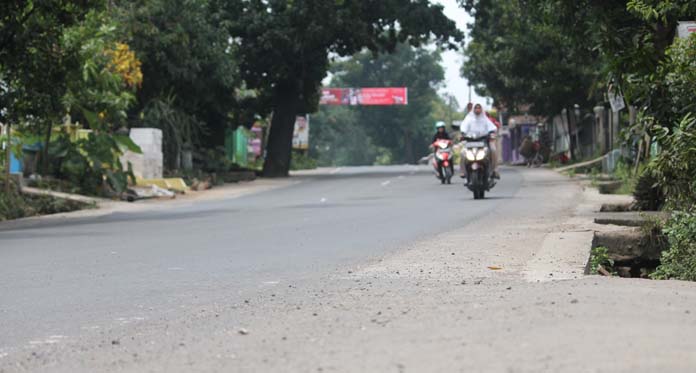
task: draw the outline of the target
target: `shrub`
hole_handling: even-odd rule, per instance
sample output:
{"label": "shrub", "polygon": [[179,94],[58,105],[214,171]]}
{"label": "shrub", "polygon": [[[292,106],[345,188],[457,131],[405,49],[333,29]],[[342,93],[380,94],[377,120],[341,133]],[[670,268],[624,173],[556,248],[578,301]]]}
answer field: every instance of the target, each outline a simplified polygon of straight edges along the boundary
{"label": "shrub", "polygon": [[641,211],[657,211],[661,209],[665,202],[665,197],[661,187],[652,172],[646,171],[641,174],[637,180],[633,194],[635,200],[634,204],[635,208]]}
{"label": "shrub", "polygon": [[293,151],[291,161],[291,170],[298,170],[313,169],[317,168],[317,161],[309,156],[302,152]]}
{"label": "shrub", "polygon": [[590,274],[598,274],[599,268],[601,266],[607,270],[612,271],[614,265],[614,261],[609,258],[608,251],[606,247],[600,246],[592,249],[591,253],[590,262]]}
{"label": "shrub", "polygon": [[0,195],[0,221],[16,219],[32,216],[68,212],[89,207],[89,205],[83,203],[47,196],[38,196],[26,195],[18,193],[14,187],[10,193],[4,193],[4,182],[0,179],[0,187],[3,191]]}
{"label": "shrub", "polygon": [[650,169],[659,184],[663,189],[670,207],[677,209],[683,209],[696,203],[696,119],[692,114],[687,114],[675,128],[658,127],[658,133],[657,138],[662,150],[650,165]]}
{"label": "shrub", "polygon": [[681,280],[696,281],[696,213],[692,212],[675,212],[662,231],[667,235],[669,245],[669,249],[662,254],[661,263],[656,272],[650,276],[655,279],[674,279]]}

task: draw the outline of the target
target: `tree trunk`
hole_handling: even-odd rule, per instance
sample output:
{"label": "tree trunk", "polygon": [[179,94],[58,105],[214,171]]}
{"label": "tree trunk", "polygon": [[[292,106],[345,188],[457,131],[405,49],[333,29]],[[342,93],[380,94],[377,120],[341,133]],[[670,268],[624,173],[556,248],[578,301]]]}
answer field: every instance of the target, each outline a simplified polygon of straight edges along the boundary
{"label": "tree trunk", "polygon": [[44,146],[42,152],[42,175],[47,176],[49,169],[49,156],[48,158],[50,139],[52,131],[52,121],[48,123],[47,131],[45,137]]}
{"label": "tree trunk", "polygon": [[263,169],[263,176],[268,177],[286,177],[289,175],[294,127],[298,104],[298,95],[295,91],[291,90],[281,90],[277,96],[278,102],[274,109],[267,147],[267,151]]}

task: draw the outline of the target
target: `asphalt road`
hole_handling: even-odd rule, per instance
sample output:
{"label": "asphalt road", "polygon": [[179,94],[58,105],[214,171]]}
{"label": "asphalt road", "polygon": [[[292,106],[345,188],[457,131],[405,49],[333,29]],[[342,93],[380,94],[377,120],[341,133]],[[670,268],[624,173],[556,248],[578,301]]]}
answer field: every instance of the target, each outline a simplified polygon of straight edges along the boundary
{"label": "asphalt road", "polygon": [[459,184],[439,185],[428,167],[400,166],[396,167],[343,168],[325,175],[301,176],[297,185],[239,198],[204,202],[190,206],[147,212],[113,214],[97,218],[73,219],[58,224],[53,222],[4,230],[0,229],[0,353],[52,340],[51,336],[78,336],[86,330],[121,322],[138,321],[140,311],[153,309],[170,314],[189,305],[210,303],[216,300],[223,288],[229,302],[239,301],[267,283],[311,281],[339,268],[381,256],[407,243],[461,227],[500,207],[520,188],[521,177],[512,168],[503,172],[503,180],[484,201],[473,201],[471,193]]}
{"label": "asphalt road", "polygon": [[258,193],[235,198],[223,198],[142,206],[139,212],[117,212],[99,217],[33,220],[17,224],[0,224],[0,372],[498,372],[696,372],[696,287],[694,283],[583,276],[593,231],[614,228],[592,224],[600,195],[590,193],[573,180],[544,169],[504,168],[501,182],[484,201],[476,201],[460,184],[440,186],[426,167],[401,166],[340,169],[322,173],[308,172]]}

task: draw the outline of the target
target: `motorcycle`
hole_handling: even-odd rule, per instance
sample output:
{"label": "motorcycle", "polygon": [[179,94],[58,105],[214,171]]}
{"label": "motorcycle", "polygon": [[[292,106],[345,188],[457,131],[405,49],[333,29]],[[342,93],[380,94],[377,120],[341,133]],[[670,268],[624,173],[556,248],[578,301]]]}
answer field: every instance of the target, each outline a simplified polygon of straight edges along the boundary
{"label": "motorcycle", "polygon": [[487,134],[485,135],[476,135],[472,137],[464,137],[464,146],[462,150],[464,161],[464,167],[466,168],[467,182],[466,186],[474,193],[474,199],[481,199],[485,198],[485,193],[490,190],[497,184],[493,176],[493,170],[491,166],[491,161],[490,142],[493,139]]}
{"label": "motorcycle", "polygon": [[437,178],[441,181],[442,184],[451,184],[454,168],[452,161],[452,140],[441,139],[434,142],[433,145],[435,149],[433,160],[433,166],[435,170]]}

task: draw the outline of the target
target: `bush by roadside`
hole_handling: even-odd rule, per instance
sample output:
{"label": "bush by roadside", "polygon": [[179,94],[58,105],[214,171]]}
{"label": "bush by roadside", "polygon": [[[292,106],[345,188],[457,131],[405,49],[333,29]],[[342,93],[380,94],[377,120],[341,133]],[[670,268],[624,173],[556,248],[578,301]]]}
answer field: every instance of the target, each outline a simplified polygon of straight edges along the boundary
{"label": "bush by roadside", "polygon": [[293,151],[291,161],[291,170],[295,170],[316,169],[317,167],[317,161],[306,154],[307,153],[297,151]]}
{"label": "bush by roadside", "polygon": [[663,149],[650,165],[650,170],[659,184],[663,189],[667,198],[667,207],[675,212],[663,228],[668,239],[670,248],[662,254],[661,263],[653,277],[659,279],[674,279],[696,281],[696,119],[691,115],[686,115],[677,127],[671,129],[659,128],[658,141]]}
{"label": "bush by roadside", "polygon": [[672,217],[666,224],[663,230],[668,239],[670,249],[662,253],[661,264],[657,270],[651,277],[655,279],[672,279],[692,281],[696,281],[696,213],[690,212],[675,212]]}
{"label": "bush by roadside", "polygon": [[[74,211],[92,207],[84,203],[48,196],[38,196],[21,194],[14,190],[10,193],[0,193],[0,221],[16,219],[35,216],[53,214]],[[4,183],[0,182],[0,187],[4,187]]]}

